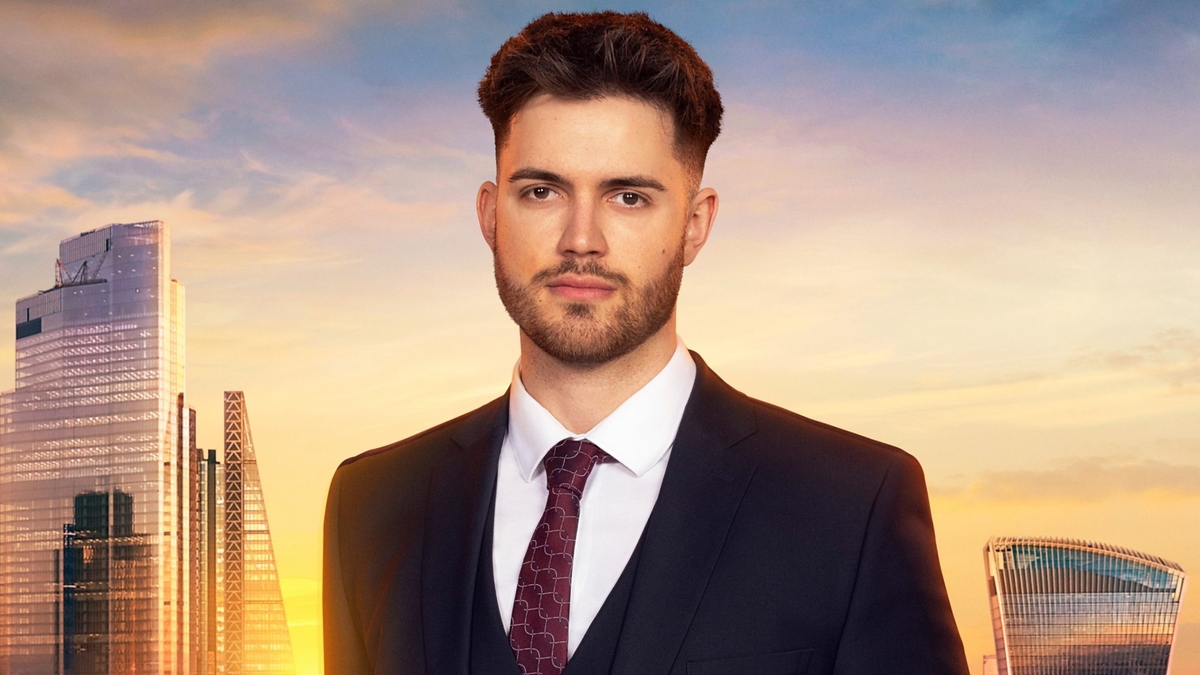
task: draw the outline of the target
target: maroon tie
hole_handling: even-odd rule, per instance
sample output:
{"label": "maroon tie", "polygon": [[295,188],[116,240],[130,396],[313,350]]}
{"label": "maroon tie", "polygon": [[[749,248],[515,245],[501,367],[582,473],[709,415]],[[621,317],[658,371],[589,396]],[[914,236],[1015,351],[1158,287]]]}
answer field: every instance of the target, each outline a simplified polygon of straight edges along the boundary
{"label": "maroon tie", "polygon": [[607,458],[607,454],[589,441],[566,439],[553,446],[544,459],[549,492],[545,510],[533,534],[520,571],[513,609],[509,640],[523,675],[560,675],[567,663],[568,625],[572,566],[582,493],[589,474],[595,465]]}

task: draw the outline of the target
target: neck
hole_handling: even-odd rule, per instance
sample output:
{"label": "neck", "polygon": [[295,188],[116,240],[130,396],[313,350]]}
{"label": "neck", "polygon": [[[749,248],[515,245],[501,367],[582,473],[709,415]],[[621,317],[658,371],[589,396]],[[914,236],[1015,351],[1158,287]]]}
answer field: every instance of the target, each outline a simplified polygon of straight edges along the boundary
{"label": "neck", "polygon": [[601,364],[583,365],[564,363],[541,350],[525,334],[521,332],[520,378],[527,392],[573,434],[581,434],[589,431],[658,374],[671,358],[676,348],[675,320],[673,316],[660,330],[628,354]]}

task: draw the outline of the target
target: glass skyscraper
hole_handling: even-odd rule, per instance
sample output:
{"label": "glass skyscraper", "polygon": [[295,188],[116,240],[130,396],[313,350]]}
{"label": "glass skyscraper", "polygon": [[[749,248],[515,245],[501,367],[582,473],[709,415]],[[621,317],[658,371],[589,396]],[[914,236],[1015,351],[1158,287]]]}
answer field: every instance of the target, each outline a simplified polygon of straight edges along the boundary
{"label": "glass skyscraper", "polygon": [[[195,413],[185,402],[183,288],[170,277],[170,234],[164,222],[108,225],[61,242],[53,287],[16,302],[16,387],[0,395],[0,675],[185,675],[191,673],[295,672],[243,400],[244,449],[223,467],[196,446]],[[255,623],[235,644],[226,640],[228,579],[236,570],[241,588],[240,611],[249,622],[270,616],[271,639],[266,647]],[[246,524],[236,535],[238,569],[231,569],[226,478],[237,466],[240,520]]]}
{"label": "glass skyscraper", "polygon": [[1070,539],[1021,537],[994,537],[984,549],[999,675],[1163,675],[1167,674],[1186,574],[1178,565],[1164,559],[1117,546]]}
{"label": "glass skyscraper", "polygon": [[14,392],[8,393],[0,459],[0,669],[11,674],[142,672],[183,673],[191,630],[185,586],[190,570],[181,545],[188,538],[186,503],[179,489],[190,458],[180,440],[189,437],[178,404],[184,385],[183,288],[170,277],[170,232],[161,221],[106,226],[61,242],[54,287],[19,300],[16,305],[16,372]]}

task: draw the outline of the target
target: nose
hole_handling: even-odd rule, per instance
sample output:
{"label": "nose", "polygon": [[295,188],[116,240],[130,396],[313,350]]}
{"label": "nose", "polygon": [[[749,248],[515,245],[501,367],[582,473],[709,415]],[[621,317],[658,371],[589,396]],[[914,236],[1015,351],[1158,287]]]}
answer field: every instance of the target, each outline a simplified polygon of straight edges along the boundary
{"label": "nose", "polygon": [[589,199],[580,199],[575,202],[567,214],[557,252],[565,257],[600,257],[606,253],[607,247],[603,231],[600,209]]}

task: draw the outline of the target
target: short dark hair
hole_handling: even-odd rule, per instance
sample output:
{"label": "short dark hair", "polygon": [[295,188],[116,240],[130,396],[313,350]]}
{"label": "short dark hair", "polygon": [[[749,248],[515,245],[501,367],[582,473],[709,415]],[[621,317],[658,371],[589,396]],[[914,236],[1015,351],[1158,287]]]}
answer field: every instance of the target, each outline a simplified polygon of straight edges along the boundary
{"label": "short dark hair", "polygon": [[492,124],[497,154],[507,139],[512,119],[519,109],[533,97],[544,93],[567,99],[583,100],[619,95],[644,101],[672,115],[675,135],[674,144],[679,158],[698,172],[702,172],[707,151],[720,132],[723,107],[709,67],[686,41],[642,12],[625,14],[608,11],[589,13],[547,13],[528,24],[495,53],[478,89],[479,104]]}

